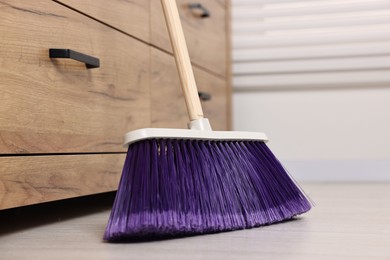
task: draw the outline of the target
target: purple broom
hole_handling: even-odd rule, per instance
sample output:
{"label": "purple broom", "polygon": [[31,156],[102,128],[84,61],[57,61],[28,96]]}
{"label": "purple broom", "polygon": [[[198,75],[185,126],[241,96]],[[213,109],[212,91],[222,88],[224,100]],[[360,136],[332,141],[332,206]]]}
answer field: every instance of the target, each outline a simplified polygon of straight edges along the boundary
{"label": "purple broom", "polygon": [[210,233],[257,227],[283,221],[310,210],[311,204],[301,189],[292,179],[265,143],[267,139],[264,133],[220,131],[212,131],[209,122],[203,115],[175,0],[161,0],[190,119],[189,129],[157,129],[149,128],[132,131],[126,134],[125,141],[128,151],[116,197],[104,236],[104,240],[113,241],[154,239]]}

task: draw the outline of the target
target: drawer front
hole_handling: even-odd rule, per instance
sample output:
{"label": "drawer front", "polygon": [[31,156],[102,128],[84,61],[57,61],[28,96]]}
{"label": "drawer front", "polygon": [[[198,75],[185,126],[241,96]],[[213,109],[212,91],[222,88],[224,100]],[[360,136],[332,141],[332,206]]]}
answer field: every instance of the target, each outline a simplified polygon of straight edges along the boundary
{"label": "drawer front", "polygon": [[[123,136],[128,130],[150,126],[150,97],[149,86],[150,48],[142,43],[54,2],[41,0],[33,1],[9,0],[0,2],[0,16],[3,20],[0,24],[0,103],[0,154],[29,153],[56,153],[117,152],[124,151],[122,144]],[[74,60],[49,58],[49,48],[67,48],[100,58],[100,68],[87,69],[85,64]]]}
{"label": "drawer front", "polygon": [[150,36],[149,1],[143,0],[134,0],[130,1],[116,0],[110,0],[109,2],[105,0],[58,0],[58,2],[75,9],[96,19],[116,28],[136,37],[148,42],[150,41]]}
{"label": "drawer front", "polygon": [[[186,40],[190,56],[192,62],[222,76],[226,77],[227,49],[226,30],[226,15],[225,2],[216,0],[198,0],[194,1],[186,0],[178,0],[177,3]],[[160,1],[156,0],[151,0],[151,40],[152,44],[168,51],[172,52],[168,32],[166,26]],[[195,3],[199,3],[209,12],[210,16],[206,18],[200,17],[201,10],[192,9],[188,6]]]}
{"label": "drawer front", "polygon": [[[152,76],[151,80],[152,118],[152,127],[171,128],[187,128],[188,118],[185,102],[183,97],[178,74],[173,57],[156,49],[152,49],[151,54],[151,68]],[[219,77],[217,77],[202,70],[194,68],[194,72],[199,91],[211,95],[211,100],[201,102],[205,117],[209,118],[211,125],[214,130],[228,130],[228,113],[229,109],[228,100],[228,89],[227,82]]]}
{"label": "drawer front", "polygon": [[44,202],[75,197],[116,190],[118,185],[125,154],[97,154],[99,155],[43,156],[32,156],[0,157],[0,191],[0,210],[10,208]]}

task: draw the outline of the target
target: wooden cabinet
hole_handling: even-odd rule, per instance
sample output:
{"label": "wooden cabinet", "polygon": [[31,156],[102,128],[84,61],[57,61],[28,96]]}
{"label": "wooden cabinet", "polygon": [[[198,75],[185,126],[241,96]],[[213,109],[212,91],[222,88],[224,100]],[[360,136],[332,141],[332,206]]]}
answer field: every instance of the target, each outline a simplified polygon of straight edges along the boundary
{"label": "wooden cabinet", "polygon": [[126,154],[103,154],[89,154],[26,156],[12,156],[0,157],[0,209],[3,209],[33,204],[40,202],[50,201],[111,191],[117,187]]}
{"label": "wooden cabinet", "polygon": [[[134,39],[53,2],[40,0],[32,2],[26,1],[8,1],[12,7],[1,8],[0,39],[0,56],[2,67],[0,71],[0,92],[3,98],[0,106],[1,124],[0,154],[27,153],[69,153],[114,152],[124,151],[122,147],[123,133],[129,130],[148,126],[150,122],[149,77],[150,47]],[[88,69],[82,62],[65,59],[49,59],[49,48],[59,48],[70,49],[100,58],[100,68]]]}
{"label": "wooden cabinet", "polygon": [[[185,128],[188,120],[176,69],[170,48],[159,0],[112,1],[92,0],[85,1],[63,0],[56,1],[44,0],[33,1],[5,0],[0,3],[0,86],[0,209],[9,208],[37,203],[115,190],[117,186],[126,152],[122,146],[123,136],[127,131],[145,127]],[[197,10],[188,9],[189,2],[178,0],[179,5],[199,90],[211,96],[210,100],[202,102],[205,115],[209,118],[214,129],[225,130],[229,128],[230,92],[228,73],[226,14],[227,3],[221,0],[201,1],[211,14],[210,18],[200,19]],[[95,57],[100,59],[100,68],[88,68],[84,63],[71,59],[49,58],[49,48],[69,49]]]}

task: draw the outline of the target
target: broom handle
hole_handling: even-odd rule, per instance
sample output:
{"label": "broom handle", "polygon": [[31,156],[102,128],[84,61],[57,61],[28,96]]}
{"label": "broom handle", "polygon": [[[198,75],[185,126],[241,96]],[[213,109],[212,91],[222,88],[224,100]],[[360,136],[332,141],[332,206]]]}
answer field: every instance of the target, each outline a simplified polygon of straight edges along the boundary
{"label": "broom handle", "polygon": [[180,78],[189,117],[191,121],[204,118],[204,117],[193,72],[182,27],[177,7],[175,0],[161,0],[167,26],[173,51],[175,58],[176,64]]}

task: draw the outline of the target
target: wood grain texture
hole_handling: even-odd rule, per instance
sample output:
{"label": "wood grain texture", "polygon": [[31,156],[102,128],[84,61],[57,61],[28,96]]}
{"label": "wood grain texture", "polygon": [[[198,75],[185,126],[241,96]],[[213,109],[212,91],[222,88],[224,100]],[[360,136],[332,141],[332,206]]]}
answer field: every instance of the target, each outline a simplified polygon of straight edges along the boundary
{"label": "wood grain texture", "polygon": [[[150,47],[142,43],[52,1],[42,0],[34,1],[8,0],[0,2],[0,35],[0,113],[0,154],[31,153],[114,152],[125,150],[121,146],[124,134],[130,130],[150,126],[150,98],[149,87]],[[87,69],[83,63],[74,60],[56,59],[48,59],[48,48],[67,48],[100,58],[101,68]]]}
{"label": "wood grain texture", "polygon": [[164,15],[170,38],[171,44],[174,54],[176,65],[181,83],[181,86],[187,109],[190,121],[201,119],[204,117],[193,72],[185,39],[177,7],[175,1],[167,0],[161,0]]}
{"label": "wood grain texture", "polygon": [[[226,69],[228,65],[226,59],[226,27],[225,6],[218,1],[214,0],[200,0],[196,2],[200,3],[208,9],[210,13],[210,17],[206,18],[201,18],[189,9],[189,4],[194,2],[190,0],[178,0],[177,3],[182,24],[190,55],[191,61],[198,65],[222,76],[226,78]],[[160,1],[156,0],[151,0],[151,43],[168,51],[172,52],[167,29],[164,20],[163,13]]]}
{"label": "wood grain texture", "polygon": [[[312,211],[294,220],[258,228],[216,234],[138,243],[109,244],[101,241],[110,212],[109,207],[104,211],[98,206],[89,204],[82,208],[90,211],[80,216],[80,209],[72,204],[60,211],[56,210],[50,215],[50,206],[46,208],[44,217],[38,210],[35,215],[25,215],[20,210],[15,217],[3,218],[1,223],[7,226],[0,239],[1,258],[14,260],[25,259],[71,259],[76,260],[93,259],[97,260],[110,259],[170,259],[174,260],[178,259],[249,260],[326,260],[330,259],[363,260],[371,259],[378,260],[390,260],[390,227],[389,223],[390,209],[390,183],[377,184],[362,183],[360,184],[304,184],[303,188],[315,201],[317,205]],[[73,218],[68,214],[73,211]]]}
{"label": "wood grain texture", "polygon": [[118,185],[121,172],[126,154],[96,154],[95,155],[33,156],[0,157],[0,209],[4,209],[62,199],[116,190]]}
{"label": "wood grain texture", "polygon": [[108,2],[104,0],[85,0],[81,1],[77,0],[58,0],[57,2],[62,3],[105,23],[142,40],[148,42],[150,41],[149,8],[150,1],[140,0],[125,1],[123,0],[112,0]]}
{"label": "wood grain texture", "polygon": [[[187,124],[189,120],[180,84],[179,78],[173,57],[152,47],[151,54],[151,103],[151,113],[152,127],[171,128],[187,128]],[[197,83],[199,91],[205,92],[211,95],[211,100],[207,101],[201,101],[205,117],[209,119],[213,130],[227,130],[228,126],[228,89],[227,82],[219,77],[208,73],[200,69],[194,68],[195,79]]]}

